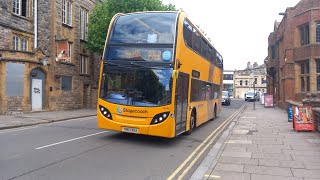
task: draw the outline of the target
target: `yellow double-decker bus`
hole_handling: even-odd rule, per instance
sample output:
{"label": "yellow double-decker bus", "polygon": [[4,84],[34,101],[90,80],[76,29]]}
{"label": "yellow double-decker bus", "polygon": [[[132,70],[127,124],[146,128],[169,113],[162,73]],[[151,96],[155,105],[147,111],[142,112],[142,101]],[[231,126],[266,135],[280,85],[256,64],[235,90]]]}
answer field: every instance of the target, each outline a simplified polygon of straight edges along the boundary
{"label": "yellow double-decker bus", "polygon": [[171,138],[184,133],[190,134],[193,129],[210,120],[215,118],[221,110],[221,92],[223,69],[223,58],[197,27],[193,25],[184,12],[145,12],[125,14],[116,14],[110,24],[101,65],[99,93],[97,111],[98,127],[104,129]]}

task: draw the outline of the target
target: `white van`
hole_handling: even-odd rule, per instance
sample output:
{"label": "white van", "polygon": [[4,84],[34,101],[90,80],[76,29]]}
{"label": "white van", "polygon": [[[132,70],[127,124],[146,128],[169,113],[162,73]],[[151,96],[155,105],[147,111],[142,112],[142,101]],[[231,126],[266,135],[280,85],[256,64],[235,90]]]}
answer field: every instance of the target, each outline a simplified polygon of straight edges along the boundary
{"label": "white van", "polygon": [[245,94],[245,101],[260,101],[260,92],[258,91],[255,92],[251,90],[249,91]]}

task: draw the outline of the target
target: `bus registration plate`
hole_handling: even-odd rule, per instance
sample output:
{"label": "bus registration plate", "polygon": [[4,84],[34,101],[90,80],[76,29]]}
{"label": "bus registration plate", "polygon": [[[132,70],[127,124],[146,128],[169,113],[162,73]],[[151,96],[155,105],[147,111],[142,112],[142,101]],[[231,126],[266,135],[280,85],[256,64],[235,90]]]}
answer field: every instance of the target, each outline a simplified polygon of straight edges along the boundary
{"label": "bus registration plate", "polygon": [[122,127],[122,131],[124,132],[135,133],[139,133],[139,132],[138,128],[132,128],[126,127]]}

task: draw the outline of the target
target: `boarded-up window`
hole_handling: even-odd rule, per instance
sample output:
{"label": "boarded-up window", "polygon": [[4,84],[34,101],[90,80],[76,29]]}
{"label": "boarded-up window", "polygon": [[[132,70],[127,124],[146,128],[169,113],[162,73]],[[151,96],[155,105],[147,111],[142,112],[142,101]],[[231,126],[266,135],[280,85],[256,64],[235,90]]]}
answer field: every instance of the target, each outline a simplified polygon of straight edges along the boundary
{"label": "boarded-up window", "polygon": [[[57,42],[57,54],[56,56],[60,58],[59,59],[60,62],[66,62],[71,63],[72,48],[72,44],[70,42],[64,41],[60,41],[62,42]],[[61,57],[59,57],[59,55],[60,53],[61,55]]]}
{"label": "boarded-up window", "polygon": [[6,63],[6,96],[23,96],[24,94],[24,83],[25,69],[25,65],[23,64],[10,63]]}

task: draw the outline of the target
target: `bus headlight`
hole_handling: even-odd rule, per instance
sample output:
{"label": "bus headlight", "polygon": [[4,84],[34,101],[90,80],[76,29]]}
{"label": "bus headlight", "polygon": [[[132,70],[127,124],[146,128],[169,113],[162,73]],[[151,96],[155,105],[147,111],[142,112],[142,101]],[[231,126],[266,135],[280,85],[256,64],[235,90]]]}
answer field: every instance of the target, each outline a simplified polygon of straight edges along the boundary
{"label": "bus headlight", "polygon": [[170,112],[163,112],[165,113],[161,113],[154,116],[150,124],[153,125],[151,124],[156,124],[160,123],[164,121],[168,118]]}
{"label": "bus headlight", "polygon": [[109,110],[106,108],[100,105],[99,108],[100,112],[107,118],[112,120],[112,116]]}

